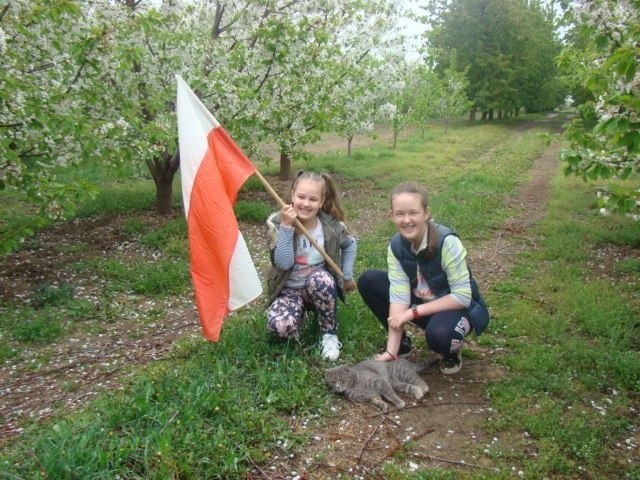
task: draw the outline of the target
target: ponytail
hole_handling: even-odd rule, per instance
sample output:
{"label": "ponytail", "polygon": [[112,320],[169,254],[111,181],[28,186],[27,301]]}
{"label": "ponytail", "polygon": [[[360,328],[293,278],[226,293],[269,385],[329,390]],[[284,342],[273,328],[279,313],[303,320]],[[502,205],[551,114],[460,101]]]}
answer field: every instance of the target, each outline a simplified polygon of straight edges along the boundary
{"label": "ponytail", "polygon": [[334,182],[330,175],[323,173],[321,175],[325,184],[325,195],[322,210],[331,215],[339,221],[344,221],[345,217],[344,212],[341,206],[338,193]]}

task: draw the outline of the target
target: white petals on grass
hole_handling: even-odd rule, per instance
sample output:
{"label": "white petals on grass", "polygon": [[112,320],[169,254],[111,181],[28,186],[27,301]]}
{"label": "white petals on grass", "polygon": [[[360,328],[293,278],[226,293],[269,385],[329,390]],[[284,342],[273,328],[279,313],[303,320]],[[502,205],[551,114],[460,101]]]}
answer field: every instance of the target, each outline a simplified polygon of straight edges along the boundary
{"label": "white petals on grass", "polygon": [[[0,284],[11,287],[14,302],[27,305],[32,301],[33,283],[45,283],[55,288],[65,283],[73,285],[73,298],[86,301],[94,307],[86,310],[86,317],[63,319],[71,332],[65,339],[22,349],[15,357],[7,359],[0,368],[0,416],[6,420],[0,427],[0,436],[21,434],[24,421],[49,417],[56,411],[79,407],[103,392],[118,389],[122,378],[134,370],[130,367],[162,358],[172,346],[177,336],[185,334],[201,335],[190,296],[156,299],[116,292],[105,298],[106,281],[91,270],[77,267],[88,258],[109,259],[116,250],[118,258],[151,261],[158,256],[156,251],[132,242],[119,240],[113,236],[122,226],[100,219],[87,219],[70,222],[44,234],[36,235],[31,241],[35,247],[16,252],[0,264]],[[16,315],[14,311],[2,310],[1,315]]]}

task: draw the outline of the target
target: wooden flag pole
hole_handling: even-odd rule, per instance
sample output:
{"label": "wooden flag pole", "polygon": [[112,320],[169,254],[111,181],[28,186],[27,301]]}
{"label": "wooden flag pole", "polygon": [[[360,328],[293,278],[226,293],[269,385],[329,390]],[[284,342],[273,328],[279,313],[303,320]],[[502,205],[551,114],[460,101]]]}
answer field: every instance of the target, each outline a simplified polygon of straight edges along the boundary
{"label": "wooden flag pole", "polygon": [[[342,278],[344,275],[340,268],[335,263],[324,250],[315,240],[310,233],[301,223],[297,217],[294,221],[296,228],[300,230],[309,240],[311,243],[321,254],[329,266]],[[287,205],[284,202],[256,168],[255,174],[260,181],[275,200],[281,208]]]}

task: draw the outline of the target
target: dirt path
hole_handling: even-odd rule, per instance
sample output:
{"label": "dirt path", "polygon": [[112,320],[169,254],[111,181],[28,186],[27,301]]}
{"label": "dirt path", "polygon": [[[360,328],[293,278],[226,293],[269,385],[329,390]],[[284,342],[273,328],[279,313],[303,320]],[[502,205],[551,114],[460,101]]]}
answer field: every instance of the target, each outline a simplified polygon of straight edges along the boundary
{"label": "dirt path", "polygon": [[[291,478],[302,474],[304,479],[335,478],[338,473],[375,478],[383,461],[410,440],[414,440],[410,461],[418,465],[456,465],[462,468],[486,468],[474,455],[478,445],[518,440],[485,438],[479,427],[492,413],[483,392],[487,384],[505,373],[493,360],[497,353],[472,343],[467,347],[475,351],[474,360],[465,360],[461,374],[445,377],[434,367],[423,374],[431,389],[432,394],[405,409],[382,416],[370,407],[337,400],[335,416],[316,426],[291,423],[293,429],[314,429],[313,443],[303,453],[293,458],[277,459],[265,470],[255,470],[258,478]],[[168,353],[178,335],[200,335],[198,321],[189,298],[153,302],[133,296],[122,295],[112,300],[122,309],[122,321],[115,323],[97,323],[89,332],[71,336],[63,341],[25,351],[19,358],[0,367],[0,439],[6,441],[20,434],[26,422],[43,419],[80,406],[107,389],[118,388],[124,376],[135,372],[135,366],[161,358]],[[25,301],[33,287],[44,281],[54,285],[67,280],[87,299],[98,299],[103,287],[93,276],[76,272],[72,265],[86,257],[106,259],[124,255],[144,258],[154,253],[131,243],[123,227],[126,217],[79,220],[65,223],[36,236],[23,251],[0,258],[0,298]],[[551,146],[533,165],[529,181],[520,187],[509,204],[514,213],[491,240],[474,247],[470,261],[476,275],[486,289],[509,272],[514,256],[525,248],[535,247],[535,239],[527,237],[528,226],[540,220],[546,210],[550,179],[558,169],[557,146]],[[365,232],[368,224],[378,220],[372,211],[358,216],[352,228]],[[165,311],[164,315],[151,322],[140,322],[138,312],[151,308]],[[249,237],[262,238],[261,226],[250,226],[242,232]],[[143,214],[141,220],[152,225],[159,221],[151,214]],[[255,259],[259,269],[265,268],[265,256]],[[332,147],[342,148],[342,141],[336,140]]]}

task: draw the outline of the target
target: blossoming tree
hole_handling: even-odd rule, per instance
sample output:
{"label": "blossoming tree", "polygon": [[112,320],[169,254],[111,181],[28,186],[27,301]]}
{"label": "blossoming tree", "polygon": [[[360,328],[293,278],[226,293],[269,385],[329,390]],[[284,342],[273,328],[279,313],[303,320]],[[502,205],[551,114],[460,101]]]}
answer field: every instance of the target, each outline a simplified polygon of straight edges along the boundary
{"label": "blossoming tree", "polygon": [[[638,174],[640,167],[640,72],[638,66],[640,56],[640,2],[636,0],[592,0],[572,2],[571,11],[578,30],[573,45],[565,49],[559,62],[576,86],[586,89],[587,99],[578,108],[580,114],[565,132],[572,146],[562,153],[566,172],[582,176],[586,179],[614,178],[625,179]],[[640,190],[636,181],[600,190],[599,195],[603,213],[615,210],[633,215],[636,220],[640,219]]]}
{"label": "blossoming tree", "polygon": [[61,166],[79,162],[83,159],[82,139],[93,135],[92,127],[82,121],[86,100],[92,96],[84,79],[94,73],[95,60],[101,53],[97,45],[104,32],[92,24],[77,2],[70,0],[51,2],[40,0],[17,0],[0,6],[0,190],[11,187],[20,189],[32,197],[50,217],[57,218],[72,209],[74,199],[84,191],[90,191],[91,187],[82,180],[64,183],[57,181],[54,171]]}

